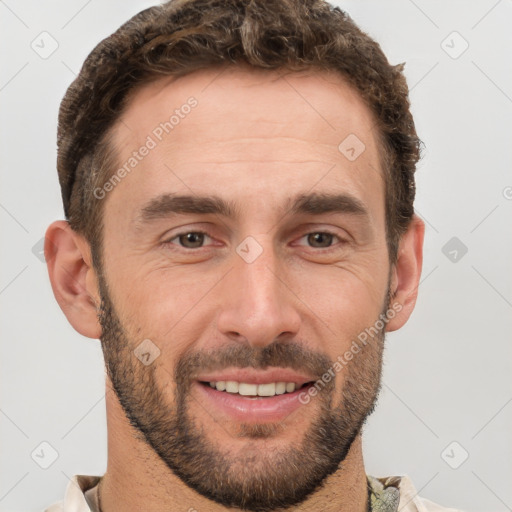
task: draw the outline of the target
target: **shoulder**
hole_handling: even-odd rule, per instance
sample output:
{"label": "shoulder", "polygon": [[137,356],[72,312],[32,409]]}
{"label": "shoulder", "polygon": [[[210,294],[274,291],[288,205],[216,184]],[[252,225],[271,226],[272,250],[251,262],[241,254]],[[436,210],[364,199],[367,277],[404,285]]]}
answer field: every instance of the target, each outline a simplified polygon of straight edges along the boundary
{"label": "shoulder", "polygon": [[75,475],[69,482],[66,489],[64,499],[49,506],[42,512],[90,512],[90,508],[88,505],[84,495],[84,492],[94,487],[99,481],[101,477],[89,475]]}
{"label": "shoulder", "polygon": [[[399,501],[397,509],[401,512],[464,512],[459,509],[445,507],[419,496],[416,489],[408,475],[381,477],[378,478],[367,475],[369,483],[373,489],[384,494],[387,493],[389,498],[394,498],[394,501]],[[395,495],[390,491],[396,491]],[[388,502],[392,500],[387,499]]]}
{"label": "shoulder", "polygon": [[43,512],[63,512],[63,501],[61,501],[56,503],[55,503],[46,508],[45,508]]}
{"label": "shoulder", "polygon": [[448,512],[464,512],[459,509],[445,507],[419,496],[417,491],[410,478],[407,474],[400,477],[400,503],[399,507],[402,512]]}

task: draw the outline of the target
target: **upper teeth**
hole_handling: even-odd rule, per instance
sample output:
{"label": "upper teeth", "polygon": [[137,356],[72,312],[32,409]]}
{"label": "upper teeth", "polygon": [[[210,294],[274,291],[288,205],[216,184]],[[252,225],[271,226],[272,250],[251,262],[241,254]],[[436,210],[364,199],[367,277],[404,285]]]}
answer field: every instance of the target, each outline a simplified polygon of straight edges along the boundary
{"label": "upper teeth", "polygon": [[217,382],[210,382],[209,385],[213,388],[215,388],[220,391],[226,391],[232,393],[237,393],[241,395],[264,396],[273,396],[277,394],[282,394],[286,392],[293,392],[296,388],[296,384],[293,382],[280,382],[261,384],[254,384],[232,381],[219,381]]}

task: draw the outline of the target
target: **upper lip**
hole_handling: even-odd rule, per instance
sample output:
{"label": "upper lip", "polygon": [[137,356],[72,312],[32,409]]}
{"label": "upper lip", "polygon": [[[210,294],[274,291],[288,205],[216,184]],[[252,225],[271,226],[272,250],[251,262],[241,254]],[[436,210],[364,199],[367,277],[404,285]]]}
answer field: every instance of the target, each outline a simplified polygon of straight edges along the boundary
{"label": "upper lip", "polygon": [[233,381],[254,384],[264,384],[276,382],[293,382],[299,385],[299,386],[315,380],[315,378],[304,374],[300,374],[290,369],[281,368],[276,368],[263,371],[254,369],[241,368],[239,369],[226,370],[221,372],[204,374],[196,378],[196,380],[204,382]]}

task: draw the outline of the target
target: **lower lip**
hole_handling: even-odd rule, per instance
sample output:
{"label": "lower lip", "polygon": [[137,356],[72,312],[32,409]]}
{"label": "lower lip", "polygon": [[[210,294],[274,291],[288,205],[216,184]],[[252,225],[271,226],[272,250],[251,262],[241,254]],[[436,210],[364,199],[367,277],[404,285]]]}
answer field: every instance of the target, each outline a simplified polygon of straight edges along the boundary
{"label": "lower lip", "polygon": [[291,393],[287,393],[271,397],[255,398],[245,397],[241,395],[217,390],[211,387],[209,384],[205,385],[195,380],[194,385],[197,387],[201,397],[207,401],[207,406],[214,407],[215,411],[221,411],[237,421],[248,422],[269,422],[282,421],[294,411],[304,405],[299,400],[299,395],[308,390],[306,386]]}

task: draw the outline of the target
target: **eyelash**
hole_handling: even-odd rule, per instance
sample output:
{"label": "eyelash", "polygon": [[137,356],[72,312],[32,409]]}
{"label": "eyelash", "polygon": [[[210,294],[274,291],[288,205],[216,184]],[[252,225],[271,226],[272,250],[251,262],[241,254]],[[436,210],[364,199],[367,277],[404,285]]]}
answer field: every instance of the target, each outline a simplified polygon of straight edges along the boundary
{"label": "eyelash", "polygon": [[[204,231],[198,230],[193,231],[186,231],[178,233],[168,240],[163,242],[163,246],[176,245],[171,242],[182,236],[189,234],[201,234],[213,239],[213,237],[208,233]],[[321,231],[312,231],[305,234],[300,237],[300,239],[312,234],[326,234],[330,235],[339,240],[339,243],[348,243],[336,234],[328,230],[323,230]],[[205,248],[204,246],[196,248],[188,248],[177,245],[178,248],[188,252],[200,250]],[[335,245],[330,245],[332,246],[320,248],[310,247],[319,251],[327,251],[333,248]]]}

